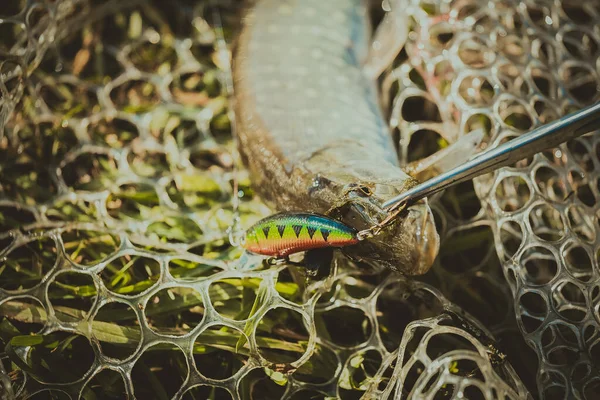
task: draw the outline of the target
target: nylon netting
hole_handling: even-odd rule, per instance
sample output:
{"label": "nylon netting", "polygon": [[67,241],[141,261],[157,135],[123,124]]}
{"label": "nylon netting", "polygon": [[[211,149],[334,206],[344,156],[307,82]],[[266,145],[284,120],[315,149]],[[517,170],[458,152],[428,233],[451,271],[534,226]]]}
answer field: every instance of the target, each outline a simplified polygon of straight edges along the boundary
{"label": "nylon netting", "polygon": [[[584,200],[598,193],[590,174],[595,166],[595,142],[587,138],[526,163],[475,183],[476,195],[462,186],[432,200],[443,242],[439,260],[424,280],[409,279],[335,256],[330,276],[308,281],[300,268],[245,257],[229,243],[228,230],[234,223],[233,203],[239,198],[239,226],[246,227],[269,212],[253,194],[244,169],[237,169],[223,79],[227,67],[212,25],[213,8],[205,2],[100,1],[16,1],[0,22],[3,44],[1,121],[9,121],[0,146],[0,317],[4,398],[12,398],[208,398],[372,398],[381,396],[443,398],[523,398],[536,389],[533,377],[535,367],[514,321],[512,298],[526,341],[543,354],[538,384],[548,390],[590,389],[595,369],[590,354],[580,368],[572,357],[576,342],[592,352],[598,324],[597,261],[591,252],[595,238],[594,212]],[[448,142],[479,124],[489,128],[488,144],[500,141],[529,115],[533,127],[532,81],[525,80],[516,60],[491,96],[483,81],[467,80],[475,90],[461,84],[457,71],[493,78],[501,56],[487,50],[490,32],[505,23],[507,49],[535,41],[535,29],[518,36],[517,30],[536,25],[517,21],[527,8],[506,9],[513,19],[499,19],[500,10],[484,12],[468,2],[433,6],[415,3],[410,12],[419,20],[407,47],[408,61],[401,57],[384,83],[399,82],[400,96],[394,102],[392,126],[400,125],[402,157],[421,158],[440,142],[422,129],[444,134]],[[436,104],[441,117],[407,121],[400,112],[412,94]],[[582,247],[595,267],[575,272],[569,283],[582,290],[582,299],[563,277],[573,269],[561,252],[569,245],[575,258]],[[598,32],[580,23],[572,27],[571,51],[598,43]],[[569,63],[564,52],[546,56],[570,69],[589,71],[595,49],[578,54],[586,60]],[[589,87],[580,74],[558,77],[548,74],[561,99],[573,98],[563,82]],[[218,2],[227,37],[238,22],[235,4]],[[523,302],[524,291],[540,294],[554,314],[540,315],[540,301]],[[557,34],[566,30],[559,3],[550,5]],[[459,93],[492,103],[472,107]],[[563,201],[559,189],[566,194],[579,175],[576,194]],[[516,279],[506,286],[501,271],[516,271]],[[477,22],[484,29],[476,38],[465,31]],[[534,183],[533,178],[541,166],[552,170]],[[552,117],[579,103],[565,101]],[[451,64],[465,50],[467,64]],[[527,330],[534,318],[541,321],[537,330]],[[502,101],[516,102],[509,107],[490,107]],[[529,189],[530,199],[523,203],[523,185]],[[585,308],[584,316],[576,323],[571,318]],[[572,18],[584,18],[575,6]],[[533,56],[523,49],[528,66]],[[440,43],[429,42],[437,31]],[[553,264],[556,277],[547,279]],[[438,98],[431,81],[440,86]],[[464,13],[452,15],[449,6]]]}
{"label": "nylon netting", "polygon": [[[483,148],[493,146],[600,99],[600,4],[596,2],[582,3],[570,1],[527,1],[504,2],[446,1],[442,3],[411,1],[411,14],[418,23],[411,34],[407,48],[407,61],[401,62],[387,75],[384,84],[390,100],[391,124],[396,127],[403,159],[410,161],[411,151],[422,140],[454,142],[460,136],[477,128],[486,130]],[[474,190],[481,203],[480,212],[458,222],[447,213],[438,212],[442,225],[447,225],[447,237],[458,237],[478,226],[488,226],[492,230],[496,249],[512,298],[518,326],[527,344],[535,350],[539,363],[537,383],[543,398],[597,398],[600,386],[599,362],[600,358],[600,296],[598,260],[599,135],[592,134],[475,180]],[[461,277],[476,284],[489,274],[484,267],[461,271]],[[421,113],[407,113],[416,104],[420,105]],[[496,299],[510,304],[509,299]]]}
{"label": "nylon netting", "polygon": [[4,124],[12,112],[22,96],[28,74],[37,68],[46,51],[51,45],[54,39],[62,34],[61,23],[68,18],[76,18],[78,10],[77,6],[82,3],[77,0],[68,2],[34,1],[10,1],[3,5],[0,14],[2,30],[0,49],[0,73],[2,77],[0,84],[0,130],[4,131]]}

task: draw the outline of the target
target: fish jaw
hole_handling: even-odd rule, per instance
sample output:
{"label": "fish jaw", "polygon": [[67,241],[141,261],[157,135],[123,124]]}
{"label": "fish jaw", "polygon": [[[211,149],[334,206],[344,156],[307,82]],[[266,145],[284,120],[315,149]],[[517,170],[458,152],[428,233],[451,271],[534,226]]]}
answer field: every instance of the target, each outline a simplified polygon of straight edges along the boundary
{"label": "fish jaw", "polygon": [[407,214],[403,219],[401,224],[408,240],[413,240],[413,244],[409,246],[412,250],[410,256],[411,262],[415,267],[415,274],[421,274],[427,272],[432,265],[439,252],[440,240],[432,213],[425,199],[424,200],[407,208]]}
{"label": "fish jaw", "polygon": [[[406,209],[389,225],[382,229],[382,231],[373,237],[363,240],[354,246],[345,248],[344,253],[354,260],[368,262],[375,262],[393,270],[408,275],[422,275],[430,269],[439,251],[440,240],[431,210],[426,201],[422,200]],[[351,199],[343,206],[333,211],[342,221],[358,230],[367,229],[384,219],[387,215],[383,209],[379,206],[382,202],[372,199]]]}
{"label": "fish jaw", "polygon": [[[309,193],[314,203],[324,203],[329,205],[326,213],[358,231],[371,228],[388,217],[388,213],[380,206],[386,201],[414,187],[419,183],[391,161],[384,159],[384,153],[369,152],[365,146],[358,143],[343,142],[337,147],[329,148],[312,157],[302,165],[315,176],[319,173],[320,186],[310,188]],[[431,211],[426,201],[423,200],[404,210],[393,222],[374,237],[363,240],[359,244],[344,249],[344,253],[359,261],[374,261],[396,271],[409,275],[418,275],[426,273],[432,265],[439,249],[439,238]]]}

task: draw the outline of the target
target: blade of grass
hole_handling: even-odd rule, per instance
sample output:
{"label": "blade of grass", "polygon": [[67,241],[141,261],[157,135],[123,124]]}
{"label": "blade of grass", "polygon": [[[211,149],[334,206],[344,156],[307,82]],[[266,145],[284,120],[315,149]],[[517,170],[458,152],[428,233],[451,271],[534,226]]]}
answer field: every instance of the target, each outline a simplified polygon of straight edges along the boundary
{"label": "blade of grass", "polygon": [[[255,298],[248,316],[248,320],[244,327],[244,331],[245,335],[241,335],[239,339],[236,344],[235,351],[237,352],[246,344],[247,340],[246,338],[252,335],[253,326],[253,322],[250,320],[262,306],[266,302],[268,294],[268,290],[266,285],[261,285]],[[244,296],[243,305],[245,299],[246,303],[249,296],[246,292],[250,288],[244,288]],[[249,295],[253,295],[253,290]],[[242,307],[243,309],[246,307]]]}
{"label": "blade of grass", "polygon": [[156,396],[156,400],[169,400],[169,398],[166,391],[160,382],[152,372],[142,360],[139,360],[136,364],[136,368],[139,367],[144,375],[148,380]]}
{"label": "blade of grass", "polygon": [[30,366],[17,354],[13,346],[10,342],[5,346],[5,351],[12,363],[13,363],[20,369],[26,373],[30,376],[39,381],[43,381],[43,371],[38,371],[36,366]]}
{"label": "blade of grass", "polygon": [[43,343],[44,339],[42,335],[19,335],[11,338],[10,343],[12,346],[21,347],[34,346]]}

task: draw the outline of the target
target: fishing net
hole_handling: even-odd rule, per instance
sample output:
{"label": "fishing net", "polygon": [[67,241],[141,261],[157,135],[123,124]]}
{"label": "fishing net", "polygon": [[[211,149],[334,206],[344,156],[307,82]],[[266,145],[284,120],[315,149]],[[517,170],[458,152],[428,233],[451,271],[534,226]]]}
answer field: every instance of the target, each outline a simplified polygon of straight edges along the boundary
{"label": "fishing net", "polygon": [[[489,148],[560,116],[600,100],[600,8],[597,2],[584,3],[569,1],[467,2],[411,2],[411,15],[416,21],[405,54],[386,76],[383,85],[388,96],[391,120],[399,140],[401,156],[405,162],[411,161],[411,152],[424,140],[444,145],[477,128],[486,132],[481,148]],[[479,212],[456,220],[451,208],[439,209],[438,216],[450,242],[484,226],[491,229],[495,246],[510,293],[519,330],[538,357],[537,384],[543,398],[597,398],[600,394],[600,312],[600,296],[598,260],[599,135],[592,134],[475,180],[473,188],[463,187],[464,193],[476,194],[482,204]],[[448,264],[461,280],[471,280],[467,287],[474,287],[485,281],[490,287],[488,264],[466,270]],[[469,310],[475,307],[450,294],[453,289],[451,281],[442,291]],[[511,304],[510,298],[488,295],[491,301]],[[437,269],[442,277],[448,279],[443,267]]]}
{"label": "fishing net", "polygon": [[[592,209],[581,200],[581,190],[560,203],[548,198],[573,186],[571,171],[580,171],[577,189],[592,183],[593,159],[575,150],[596,149],[588,138],[550,153],[476,183],[448,191],[432,200],[443,242],[438,262],[431,273],[417,281],[335,256],[329,275],[307,280],[302,267],[269,264],[246,256],[229,242],[230,227],[246,227],[270,212],[254,195],[244,169],[237,168],[226,91],[227,59],[213,27],[215,7],[203,1],[20,1],[2,7],[1,122],[8,126],[0,144],[0,338],[3,347],[0,384],[5,398],[101,398],[270,399],[408,397],[526,398],[535,387],[530,356],[517,327],[540,355],[539,385],[546,390],[593,390],[594,364],[576,346],[592,351],[598,324],[598,290],[591,265],[587,275],[573,270],[559,250],[581,248],[590,255],[595,235]],[[490,103],[473,107],[458,95],[466,91],[478,101],[491,95],[486,85],[471,78],[474,91],[457,83],[457,72],[493,78],[500,55],[486,50],[490,34],[504,24],[508,43],[520,45],[529,66],[531,57],[517,28],[536,38],[535,24],[516,21],[528,9],[482,10],[469,3],[454,3],[461,16],[426,3],[410,8],[419,22],[406,50],[411,59],[399,59],[383,84],[401,91],[393,103],[403,159],[423,157],[442,141],[423,131],[443,133],[449,143],[479,124],[489,128],[488,146],[516,133],[523,116],[530,116],[532,126],[541,122],[528,102],[533,88],[512,59],[499,88],[492,90]],[[407,120],[400,110],[411,98],[436,104],[439,117]],[[217,3],[229,43],[239,22],[235,3]],[[597,42],[597,33],[578,23],[573,34],[588,33],[571,47],[580,50]],[[566,80],[587,87],[584,79],[548,75],[557,93]],[[532,184],[534,166],[549,168],[556,173]],[[466,63],[453,65],[443,49],[468,55]],[[556,30],[566,17],[554,3],[549,5]],[[592,50],[585,50],[571,67],[590,66]],[[505,285],[502,271],[516,271],[515,279]],[[523,203],[523,186],[514,182],[520,177],[532,198]],[[429,77],[441,75],[437,97]],[[543,236],[556,232],[557,221],[562,221],[560,239]],[[493,108],[504,97],[518,105]],[[473,24],[485,29],[478,35],[466,33]],[[528,292],[550,302],[525,301]],[[560,46],[541,33],[547,49]],[[430,104],[412,104],[411,109],[434,110]],[[535,206],[554,209],[557,214],[536,212]],[[552,116],[561,115],[572,101],[561,105]],[[525,330],[535,318],[541,322],[536,330]],[[556,101],[538,95],[551,110]],[[571,318],[585,308],[584,316],[576,323]],[[584,18],[578,8],[569,8],[576,18]],[[582,298],[575,297],[570,285],[581,290]],[[540,304],[555,314],[540,314]],[[552,63],[567,62],[553,53]],[[513,297],[517,312],[518,326],[512,312]],[[568,91],[555,98],[571,99]],[[596,299],[595,316],[589,305]],[[547,278],[553,264],[555,277]],[[598,192],[588,186],[588,196]]]}
{"label": "fishing net", "polygon": [[0,52],[0,73],[2,77],[0,84],[0,131],[4,131],[4,124],[21,98],[25,85],[25,77],[38,66],[46,51],[53,41],[61,32],[60,25],[64,19],[76,17],[77,12],[76,7],[80,2],[76,0],[68,2],[59,2],[45,1],[41,2],[11,1],[2,5],[0,12],[1,25]]}

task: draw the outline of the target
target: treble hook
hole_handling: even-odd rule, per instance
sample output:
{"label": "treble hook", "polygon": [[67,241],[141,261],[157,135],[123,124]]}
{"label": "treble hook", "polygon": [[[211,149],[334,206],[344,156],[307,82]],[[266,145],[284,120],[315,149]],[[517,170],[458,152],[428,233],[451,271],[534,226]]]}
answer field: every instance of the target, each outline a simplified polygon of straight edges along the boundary
{"label": "treble hook", "polygon": [[359,231],[356,236],[358,240],[363,240],[371,238],[379,234],[384,228],[393,223],[397,216],[405,209],[406,203],[403,204],[391,211],[383,220],[369,228]]}

